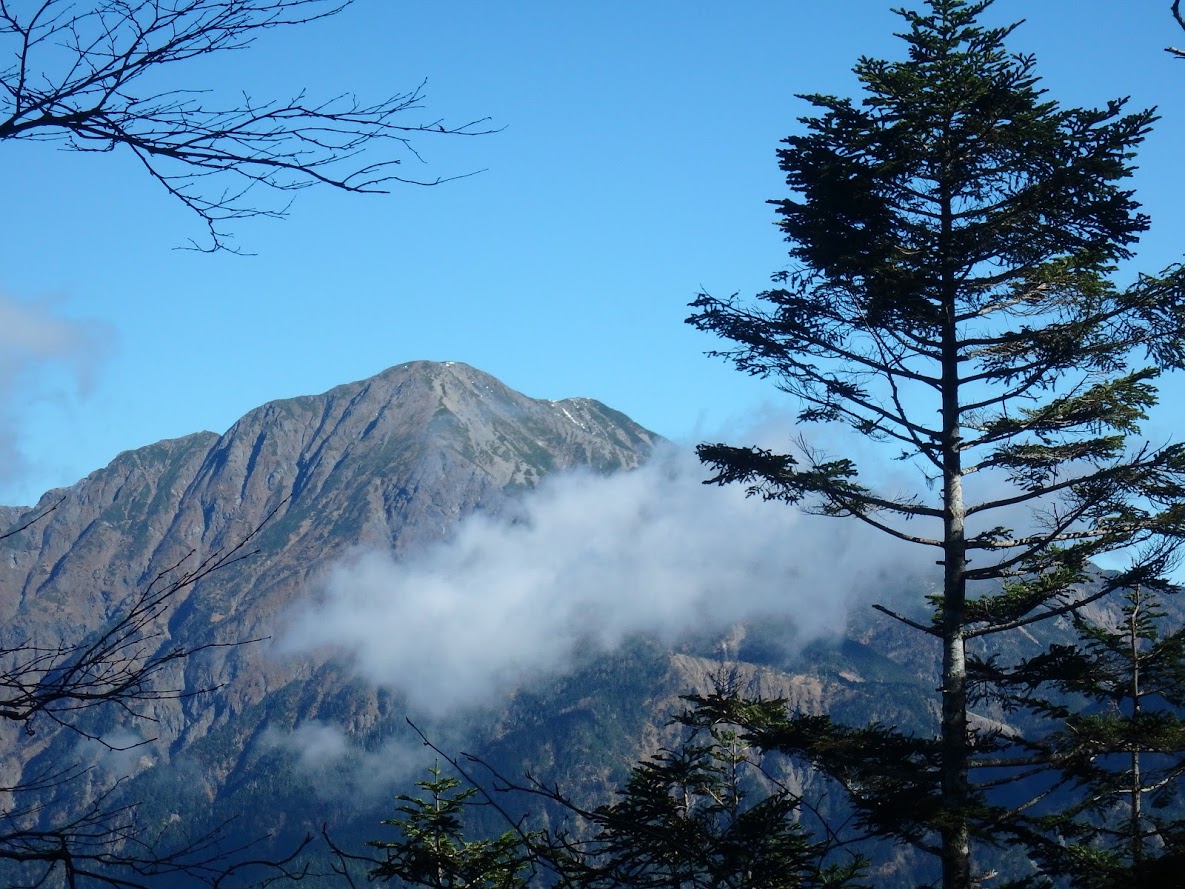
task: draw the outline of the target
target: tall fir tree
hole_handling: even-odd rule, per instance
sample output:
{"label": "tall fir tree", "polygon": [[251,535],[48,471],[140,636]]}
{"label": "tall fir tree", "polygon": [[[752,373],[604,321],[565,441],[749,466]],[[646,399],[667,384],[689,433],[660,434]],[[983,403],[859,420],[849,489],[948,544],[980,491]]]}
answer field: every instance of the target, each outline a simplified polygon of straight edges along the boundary
{"label": "tall fir tree", "polygon": [[[858,60],[862,100],[808,94],[814,111],[778,153],[792,196],[775,202],[793,265],[756,301],[699,295],[689,322],[734,344],[717,353],[746,373],[769,378],[801,404],[801,421],[846,424],[919,470],[919,490],[902,495],[869,481],[852,460],[801,449],[796,455],[716,443],[698,449],[719,484],[742,482],[754,494],[865,523],[900,540],[932,550],[944,573],[930,620],[882,609],[942,647],[940,724],[934,739],[902,737],[884,729],[845,729],[824,720],[778,718],[774,707],[748,712],[757,743],[799,753],[844,777],[865,825],[875,832],[902,837],[940,856],[945,889],[973,886],[972,838],[1023,840],[1017,808],[1007,809],[989,790],[1003,770],[1058,765],[1048,750],[1030,748],[968,724],[968,648],[1132,588],[1169,593],[1165,574],[1185,527],[1185,447],[1139,441],[1139,425],[1156,401],[1155,378],[1185,362],[1185,274],[1179,266],[1120,285],[1114,273],[1149,223],[1123,181],[1155,115],[1113,100],[1100,109],[1063,109],[1040,89],[1031,56],[1009,54],[1005,44],[1015,27],[988,27],[980,21],[991,1],[931,0],[922,12],[903,10],[905,61]],[[1117,553],[1124,566],[1087,585],[1093,559]],[[986,765],[994,767],[988,782],[974,780]]]}

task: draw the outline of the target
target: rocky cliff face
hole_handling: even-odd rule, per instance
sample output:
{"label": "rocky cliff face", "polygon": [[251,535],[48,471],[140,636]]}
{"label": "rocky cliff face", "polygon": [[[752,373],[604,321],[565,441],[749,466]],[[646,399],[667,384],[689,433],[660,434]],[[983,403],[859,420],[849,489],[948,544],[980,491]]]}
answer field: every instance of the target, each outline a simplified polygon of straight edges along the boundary
{"label": "rocky cliff face", "polygon": [[[202,551],[231,544],[273,512],[303,555],[326,538],[388,541],[400,552],[437,536],[462,514],[476,508],[497,511],[516,490],[531,486],[550,471],[584,465],[603,472],[632,468],[650,451],[656,437],[619,414],[588,398],[549,402],[526,398],[487,375],[460,363],[412,362],[320,395],[273,402],[248,413],[222,436],[204,432],[128,452],[69,489],[46,493],[36,510],[61,501],[50,517],[8,544],[0,595],[5,609],[57,589],[79,594],[79,586],[118,592],[118,585],[138,582],[164,559],[193,546]],[[75,567],[106,562],[114,572],[86,578],[72,576]],[[0,517],[15,521],[23,514],[8,507]]]}

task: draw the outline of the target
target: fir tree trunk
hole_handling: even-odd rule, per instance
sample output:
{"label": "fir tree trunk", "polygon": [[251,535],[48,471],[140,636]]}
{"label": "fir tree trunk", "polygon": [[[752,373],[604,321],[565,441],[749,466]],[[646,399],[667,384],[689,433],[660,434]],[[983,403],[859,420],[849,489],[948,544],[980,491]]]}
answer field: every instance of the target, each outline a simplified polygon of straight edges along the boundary
{"label": "fir tree trunk", "polygon": [[966,889],[970,888],[969,839],[966,808],[969,802],[965,643],[963,630],[965,591],[964,511],[961,476],[956,452],[954,468],[948,464],[945,473],[946,493],[943,648],[942,723],[941,727],[942,749],[941,777],[944,823],[942,831],[943,889]]}
{"label": "fir tree trunk", "polygon": [[[969,800],[965,641],[964,636],[966,581],[965,503],[963,494],[957,314],[954,278],[945,260],[942,275],[944,318],[942,333],[942,457],[944,480],[944,565],[942,703],[941,739],[942,743],[941,782],[943,808],[942,847],[943,889],[970,889],[969,835],[966,810]],[[952,226],[952,203],[943,182],[941,240],[944,257]]]}

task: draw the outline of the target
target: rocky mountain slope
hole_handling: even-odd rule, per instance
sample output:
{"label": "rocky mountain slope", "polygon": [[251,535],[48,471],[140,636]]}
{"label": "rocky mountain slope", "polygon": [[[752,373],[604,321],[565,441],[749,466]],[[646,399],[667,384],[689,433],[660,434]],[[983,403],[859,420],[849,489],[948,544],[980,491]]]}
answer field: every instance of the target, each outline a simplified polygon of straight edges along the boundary
{"label": "rocky mountain slope", "polygon": [[[325,566],[354,546],[376,546],[401,556],[448,534],[462,516],[478,511],[495,516],[548,473],[581,466],[603,473],[637,467],[655,445],[656,436],[598,402],[580,398],[554,402],[530,399],[463,363],[413,362],[319,395],[272,402],[248,413],[223,435],[204,432],[130,451],[69,488],[49,491],[32,510],[4,508],[0,533],[48,510],[46,517],[0,542],[0,645],[75,643],[101,627],[163,573],[167,580],[262,529],[250,544],[260,552],[181,591],[141,653],[266,637],[274,631],[277,613],[308,590]],[[325,658],[279,660],[260,644],[212,649],[184,663],[184,672],[161,676],[162,683],[190,691],[217,687],[218,694],[152,702],[145,710],[155,742],[132,759],[126,778],[176,759],[218,732],[226,742],[194,785],[215,800],[263,730],[275,701],[296,701],[285,709],[289,726],[342,703],[336,695],[349,681],[335,679]],[[0,726],[0,749],[7,784],[76,754],[78,741],[43,720],[30,736],[12,725]],[[348,704],[369,712],[356,714],[356,729],[379,718],[373,693]],[[88,727],[95,733],[127,731],[113,712]]]}
{"label": "rocky mountain slope", "polygon": [[[249,413],[222,435],[205,432],[131,451],[69,488],[48,492],[32,510],[0,510],[0,534],[44,511],[45,517],[0,543],[0,645],[73,643],[90,637],[160,576],[166,581],[249,538],[254,554],[180,591],[145,641],[141,654],[212,645],[159,676],[159,686],[186,692],[145,703],[137,721],[112,708],[80,717],[87,732],[128,750],[111,750],[38,719],[29,735],[16,725],[0,725],[0,773],[6,786],[75,762],[94,766],[83,780],[47,788],[40,796],[46,820],[76,809],[119,781],[114,801],[139,801],[145,826],[198,831],[233,817],[242,832],[298,836],[327,822],[345,834],[373,838],[401,779],[407,789],[428,759],[406,723],[400,694],[360,682],[330,651],[282,658],[267,642],[236,644],[273,635],[287,608],[313,591],[327,567],[361,545],[407,558],[449,535],[468,514],[512,515],[519,495],[553,472],[580,467],[604,474],[639,467],[657,443],[656,436],[599,402],[579,398],[553,402],[530,399],[463,363],[412,362],[320,395],[271,402]],[[846,642],[805,653],[794,648],[791,620],[683,641],[675,648],[637,637],[613,653],[585,657],[572,672],[522,686],[510,700],[477,712],[436,717],[421,727],[444,746],[466,745],[513,774],[528,770],[592,792],[609,786],[635,757],[664,743],[668,715],[681,707],[680,694],[708,691],[721,680],[792,701],[805,712],[846,712],[903,725],[923,725],[933,718],[925,667],[905,660],[930,657],[883,627],[858,626]]]}
{"label": "rocky mountain slope", "polygon": [[[19,636],[46,619],[57,630],[66,614],[76,618],[80,628],[97,626],[124,597],[193,549],[198,559],[219,548],[233,546],[273,515],[259,542],[264,554],[234,573],[234,596],[219,602],[218,621],[236,614],[235,629],[252,631],[274,597],[346,546],[379,542],[400,554],[438,538],[472,510],[500,513],[518,489],[529,488],[550,471],[580,466],[603,472],[632,468],[646,457],[656,438],[623,416],[588,398],[549,403],[526,398],[485,374],[458,363],[413,362],[318,396],[272,402],[248,413],[222,436],[204,432],[120,454],[111,464],[69,488],[48,492],[32,511],[9,516],[13,523],[52,506],[52,514],[6,542],[0,573],[0,608],[6,633]],[[202,608],[213,614],[228,583],[215,579],[204,591]],[[184,630],[188,615],[172,628]]]}

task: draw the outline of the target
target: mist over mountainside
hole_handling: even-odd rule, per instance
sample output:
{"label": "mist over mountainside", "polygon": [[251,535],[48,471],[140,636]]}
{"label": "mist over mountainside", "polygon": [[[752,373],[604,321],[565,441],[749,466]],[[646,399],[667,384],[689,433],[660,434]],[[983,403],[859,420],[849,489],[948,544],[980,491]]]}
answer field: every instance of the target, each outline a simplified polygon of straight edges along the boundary
{"label": "mist over mountainside", "polygon": [[372,837],[394,794],[407,789],[433,760],[404,722],[409,714],[443,746],[464,745],[511,772],[530,770],[588,793],[603,790],[640,753],[660,746],[681,694],[710,691],[718,681],[789,700],[807,712],[835,712],[923,727],[934,717],[926,703],[930,654],[862,608],[847,614],[859,591],[920,602],[914,564],[854,529],[746,498],[741,490],[706,487],[693,457],[665,450],[659,437],[592,399],[535,401],[462,363],[413,362],[325,393],[269,403],[250,412],[222,435],[204,432],[130,451],[71,487],[48,492],[32,510],[5,508],[1,533],[52,507],[50,514],[0,543],[0,639],[72,643],[96,631],[160,573],[233,547],[264,523],[250,547],[261,551],[181,592],[148,644],[158,650],[226,643],[200,652],[160,677],[160,686],[208,693],[145,704],[139,722],[112,708],[84,715],[85,730],[129,751],[113,751],[38,719],[32,735],[0,725],[0,764],[8,782],[76,762],[94,765],[86,780],[45,790],[45,818],[77,808],[118,780],[118,799],[139,801],[146,826],[198,831],[233,816],[246,832],[298,835],[326,823]]}

